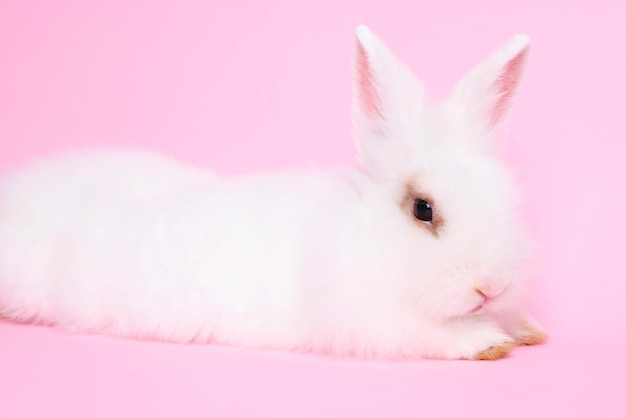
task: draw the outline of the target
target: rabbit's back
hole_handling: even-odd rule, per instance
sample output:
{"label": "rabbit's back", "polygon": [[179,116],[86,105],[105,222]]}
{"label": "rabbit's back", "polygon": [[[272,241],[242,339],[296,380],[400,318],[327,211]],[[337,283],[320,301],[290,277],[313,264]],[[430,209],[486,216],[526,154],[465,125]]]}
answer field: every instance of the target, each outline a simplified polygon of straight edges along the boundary
{"label": "rabbit's back", "polygon": [[[154,202],[165,198],[176,190],[188,188],[195,184],[211,181],[210,174],[184,167],[177,163],[155,155],[139,153],[108,152],[104,153],[77,154],[40,162],[2,179],[0,185],[0,278],[3,288],[11,287],[0,296],[5,299],[12,294],[23,301],[16,303],[21,312],[15,314],[26,319],[36,318],[46,321],[46,308],[49,304],[53,278],[59,279],[68,273],[67,258],[72,257],[78,264],[88,250],[84,245],[91,241],[102,240],[104,234],[112,234],[112,226],[108,224],[115,212],[132,211],[131,205]],[[81,244],[84,248],[72,248],[71,242]],[[68,253],[78,250],[74,255]]]}
{"label": "rabbit's back", "polygon": [[3,313],[14,318],[55,323],[64,327],[91,330],[108,329],[115,334],[138,335],[181,341],[217,339],[234,343],[267,337],[274,331],[273,341],[294,340],[300,284],[308,243],[326,221],[320,212],[345,191],[334,176],[286,176],[279,174],[232,179],[220,179],[207,172],[187,167],[157,156],[138,154],[109,153],[75,156],[43,163],[4,180],[0,194],[0,307]]}

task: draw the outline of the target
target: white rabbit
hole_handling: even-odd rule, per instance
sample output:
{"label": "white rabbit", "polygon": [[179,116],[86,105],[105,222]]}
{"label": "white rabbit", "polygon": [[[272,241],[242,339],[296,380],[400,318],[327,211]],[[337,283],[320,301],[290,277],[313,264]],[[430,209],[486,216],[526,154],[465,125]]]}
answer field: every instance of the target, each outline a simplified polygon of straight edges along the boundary
{"label": "white rabbit", "polygon": [[421,84],[371,31],[359,25],[356,44],[353,119],[361,167],[330,171],[270,173],[227,179],[153,155],[118,152],[83,154],[45,162],[3,178],[0,193],[0,314],[7,319],[55,325],[68,330],[180,342],[213,342],[233,345],[289,349],[381,359],[416,358],[493,359],[505,356],[515,344],[542,343],[546,335],[524,314],[526,238],[516,218],[516,192],[508,172],[494,156],[492,145],[518,84],[530,39],[518,34],[462,80],[445,103],[435,106],[426,103]]}

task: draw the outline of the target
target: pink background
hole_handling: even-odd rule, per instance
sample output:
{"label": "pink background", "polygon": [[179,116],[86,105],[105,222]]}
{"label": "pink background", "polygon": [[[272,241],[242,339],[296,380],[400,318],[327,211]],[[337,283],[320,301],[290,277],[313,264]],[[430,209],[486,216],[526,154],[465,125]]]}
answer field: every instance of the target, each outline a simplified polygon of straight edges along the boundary
{"label": "pink background", "polygon": [[516,31],[528,33],[533,41],[527,74],[511,116],[508,155],[526,195],[525,215],[538,246],[535,312],[552,337],[545,346],[517,349],[509,359],[493,363],[426,361],[386,364],[209,346],[191,346],[121,341],[92,336],[69,336],[52,329],[0,323],[0,417],[145,417],[256,416],[280,417],[549,416],[626,416],[626,278],[624,274],[626,207],[625,187],[626,7],[625,0],[413,1],[318,0],[314,1],[108,1],[104,2],[3,0],[0,4],[0,168],[5,171],[38,156],[70,149],[100,146],[155,149],[230,174],[270,168],[351,162],[354,154],[348,117],[353,31],[357,23],[366,23],[428,83],[431,93],[442,97],[460,76]]}

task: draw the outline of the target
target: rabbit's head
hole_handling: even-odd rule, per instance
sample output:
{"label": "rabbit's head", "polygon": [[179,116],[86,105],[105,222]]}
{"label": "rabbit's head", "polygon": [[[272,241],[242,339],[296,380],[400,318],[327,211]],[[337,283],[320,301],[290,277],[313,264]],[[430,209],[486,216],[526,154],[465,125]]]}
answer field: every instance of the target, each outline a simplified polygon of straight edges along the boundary
{"label": "rabbit's head", "polygon": [[516,219],[516,190],[508,171],[496,157],[493,145],[518,85],[528,50],[529,37],[518,35],[477,66],[455,87],[447,100],[440,104],[429,104],[425,99],[422,86],[405,65],[397,59],[377,37],[364,26],[357,28],[355,59],[353,121],[360,160],[367,175],[380,191],[393,199],[393,214],[385,217],[385,228],[394,231],[386,237],[395,241],[392,247],[408,271],[407,294],[419,308],[436,317],[453,317],[506,308],[519,301],[523,292],[521,268],[526,246],[523,232]]}

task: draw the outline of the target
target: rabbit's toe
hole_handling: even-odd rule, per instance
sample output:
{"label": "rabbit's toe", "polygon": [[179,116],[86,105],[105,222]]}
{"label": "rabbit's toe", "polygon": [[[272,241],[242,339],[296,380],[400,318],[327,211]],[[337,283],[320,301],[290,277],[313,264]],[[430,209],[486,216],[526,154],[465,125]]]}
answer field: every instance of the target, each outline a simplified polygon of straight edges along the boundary
{"label": "rabbit's toe", "polygon": [[506,357],[515,346],[515,344],[511,343],[502,343],[504,344],[492,346],[476,354],[472,359],[475,360],[497,360]]}
{"label": "rabbit's toe", "polygon": [[534,345],[543,343],[547,338],[547,334],[539,328],[531,323],[524,323],[519,331],[516,336],[516,345]]}

